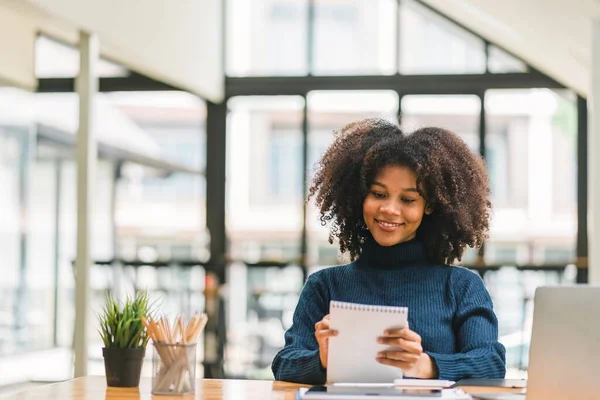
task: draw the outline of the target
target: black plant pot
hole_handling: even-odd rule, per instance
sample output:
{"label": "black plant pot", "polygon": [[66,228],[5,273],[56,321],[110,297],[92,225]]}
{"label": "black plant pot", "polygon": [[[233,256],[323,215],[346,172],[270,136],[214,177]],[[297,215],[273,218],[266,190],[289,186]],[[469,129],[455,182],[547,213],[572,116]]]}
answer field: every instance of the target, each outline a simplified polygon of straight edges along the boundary
{"label": "black plant pot", "polygon": [[103,353],[105,366],[105,370],[107,382],[107,386],[112,387],[135,387],[139,386],[141,371],[145,354],[145,348],[103,348]]}

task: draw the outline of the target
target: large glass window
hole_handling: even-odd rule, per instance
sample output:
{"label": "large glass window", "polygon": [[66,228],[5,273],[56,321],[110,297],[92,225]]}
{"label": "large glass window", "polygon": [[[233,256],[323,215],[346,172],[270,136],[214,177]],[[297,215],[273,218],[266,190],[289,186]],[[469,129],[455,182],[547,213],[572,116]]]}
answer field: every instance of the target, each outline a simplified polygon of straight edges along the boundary
{"label": "large glass window", "polygon": [[[57,333],[58,346],[72,346],[75,311],[75,268],[74,263],[77,253],[76,247],[77,227],[77,206],[76,167],[74,159],[70,157],[65,159],[57,158],[53,160],[58,169],[57,184],[59,206],[58,211],[58,236],[54,238],[57,242],[56,246],[59,278],[57,292],[58,296]],[[112,199],[114,168],[114,164],[107,160],[99,160],[96,170],[96,181],[94,187],[94,217],[91,223],[92,236],[91,249],[91,257],[93,262],[110,260],[115,256],[114,245],[114,233],[112,229]],[[91,306],[93,310],[99,310],[99,305],[103,299],[106,281],[97,279],[96,271],[92,266],[90,283],[91,291]],[[98,343],[99,339],[94,330],[90,329],[89,338],[92,343]],[[95,327],[95,320],[90,317],[90,323]],[[53,230],[57,227],[53,224]]]}
{"label": "large glass window", "polygon": [[[409,132],[424,126],[438,126],[458,133],[476,155],[483,151],[490,180],[493,206],[490,237],[483,249],[467,249],[461,263],[482,272],[480,262],[500,269],[482,273],[497,309],[501,342],[506,345],[508,368],[526,369],[534,290],[538,285],[568,283],[574,279],[573,272],[557,273],[546,271],[520,271],[514,266],[563,265],[574,261],[576,229],[576,102],[571,92],[538,89],[490,90],[480,97],[486,83],[468,95],[435,95],[430,86],[424,95],[411,88],[394,87],[393,75],[389,85],[401,94],[401,105],[395,91],[368,91],[369,79],[349,78],[348,84],[364,83],[364,91],[312,91],[307,94],[308,122],[308,171],[302,171],[302,115],[304,104],[301,97],[240,97],[229,100],[228,136],[227,227],[234,260],[297,260],[302,242],[302,173],[306,174],[311,185],[315,164],[334,139],[333,133],[348,123],[370,115],[396,119],[400,107],[403,129]],[[413,0],[252,0],[230,0],[227,12],[227,73],[231,76],[297,76],[292,85],[313,84],[312,75],[392,75],[400,72],[399,82],[413,75],[448,75],[503,74],[528,73],[532,69],[514,55],[437,12],[428,2]],[[271,378],[267,362],[283,344],[282,333],[290,325],[299,287],[299,274],[288,269],[248,267],[247,262],[234,263],[228,283],[241,296],[230,302],[231,343],[235,345],[237,361],[228,360],[231,372],[252,377]],[[328,244],[329,229],[321,225],[313,201],[307,205],[307,258],[302,260],[311,271],[347,261],[338,254],[338,243]],[[480,142],[482,110],[485,114],[485,143]],[[248,360],[262,368],[259,374],[247,367]],[[485,97],[485,110],[480,101]]]}
{"label": "large glass window", "polygon": [[229,100],[228,138],[227,157],[228,162],[227,179],[227,228],[230,240],[232,258],[249,261],[298,259],[302,225],[302,131],[303,99],[299,97],[240,97]]}
{"label": "large glass window", "polygon": [[491,73],[504,73],[527,72],[528,68],[522,61],[518,59],[494,45],[489,45],[488,57],[488,68]]}
{"label": "large glass window", "polygon": [[486,115],[487,119],[486,156],[491,179],[495,209],[489,248],[485,249],[487,262],[550,263],[567,263],[575,258],[576,214],[576,124],[574,99],[562,92],[555,92],[545,89],[525,90],[491,90],[486,93]]}
{"label": "large glass window", "polygon": [[0,127],[0,182],[2,182],[3,194],[0,198],[0,250],[3,256],[2,278],[0,284],[0,355],[14,351],[18,333],[14,328],[15,324],[15,313],[16,301],[15,297],[20,280],[20,233],[21,229],[20,212],[19,183],[20,183],[19,170],[21,147],[19,139],[13,132],[5,127]]}
{"label": "large glass window", "polygon": [[[204,128],[205,106],[197,97],[178,92],[113,93],[109,95],[98,95],[97,102],[99,116],[96,130],[102,151],[97,165],[94,192],[94,219],[92,223],[92,260],[103,262],[113,259],[152,261],[208,259],[208,239],[205,231],[204,200],[204,177],[150,168],[115,158],[121,153],[113,149],[125,149],[137,156],[166,160],[199,170],[204,169],[205,139]],[[59,314],[57,335],[59,346],[71,346],[73,338],[74,304],[74,280],[73,261],[76,256],[76,172],[71,147],[56,151],[56,145],[45,144],[43,154],[59,165],[59,225],[58,250],[59,272],[58,303]],[[95,265],[90,270],[91,310],[99,310],[106,289],[132,291],[136,284],[151,291],[161,290],[162,308],[165,312],[183,312],[179,298],[163,290],[177,287],[175,280],[185,275],[190,285],[195,284],[197,278],[193,271],[187,275],[171,270],[161,276],[154,268],[141,268],[134,271]],[[74,107],[65,107],[69,96],[50,94],[43,104],[52,104],[54,117],[39,126],[40,137],[48,144],[61,137],[65,140],[74,133],[66,129],[74,126],[77,116]],[[99,337],[95,331],[96,321],[90,317],[90,353],[89,370],[96,374],[103,373]],[[52,147],[55,151],[50,151],[45,147]]]}
{"label": "large glass window", "polygon": [[51,347],[54,342],[54,319],[55,259],[54,242],[56,182],[54,164],[43,159],[43,155],[37,151],[36,116],[36,95],[12,88],[5,87],[0,89],[0,181],[4,190],[0,200],[0,248],[3,255],[2,279],[0,285],[0,356]]}
{"label": "large glass window", "polygon": [[36,161],[32,160],[28,201],[28,216],[27,253],[26,258],[27,262],[26,279],[28,286],[27,306],[30,310],[29,313],[27,335],[34,348],[48,348],[53,346],[55,309],[56,241],[56,205],[57,183],[56,163],[52,160],[38,158]]}
{"label": "large glass window", "polygon": [[472,95],[450,96],[411,95],[402,97],[402,127],[409,132],[422,127],[432,126],[439,127],[452,131],[460,136],[474,152],[479,153],[479,116],[481,107],[481,103],[478,97]]}
{"label": "large glass window", "polygon": [[392,0],[316,0],[315,5],[315,15],[314,32],[312,44],[315,74],[329,74],[333,75],[350,74],[357,75],[380,74],[390,74],[395,72],[396,36],[396,22],[397,2]]}
{"label": "large glass window", "polygon": [[[237,294],[228,301],[229,319],[227,369],[230,374],[266,379],[271,378],[270,364],[275,354],[282,345],[283,333],[291,323],[290,309],[294,307],[302,281],[302,272],[297,266],[300,255],[303,210],[302,181],[302,124],[304,101],[302,97],[281,96],[277,97],[236,97],[228,101],[229,114],[227,128],[227,194],[226,223],[230,246],[230,255],[235,261],[229,270],[228,287]],[[288,268],[247,266],[258,261],[265,262],[288,262],[292,265]]]}
{"label": "large glass window", "polygon": [[[0,178],[6,193],[0,200],[0,246],[4,259],[3,278],[0,285],[0,355],[51,347],[55,345],[70,348],[73,342],[75,299],[74,261],[76,257],[76,173],[73,145],[77,128],[77,97],[74,93],[54,94],[31,94],[3,87],[0,92]],[[208,238],[205,231],[204,200],[204,177],[199,175],[172,173],[122,162],[123,154],[167,160],[199,170],[205,167],[204,103],[189,94],[160,92],[98,95],[96,132],[99,143],[99,157],[94,185],[91,255],[94,262],[115,258],[176,259],[208,259]],[[127,274],[106,274],[106,268],[94,266],[90,269],[91,308],[98,311],[105,290],[127,279]],[[96,321],[91,315],[89,337],[91,345],[89,368],[96,373],[103,373],[99,337],[95,331]],[[57,365],[56,372],[38,372],[57,379],[68,377],[68,360],[65,365]],[[140,282],[151,283],[154,271],[137,271]],[[197,281],[198,275],[190,272],[188,282]],[[147,250],[151,245],[156,251],[152,258]]]}
{"label": "large glass window", "polygon": [[275,75],[306,75],[308,71],[307,59],[308,17],[308,0],[228,0],[226,14],[227,21],[226,71],[229,76]]}
{"label": "large glass window", "polygon": [[[137,164],[125,163],[118,185],[116,213],[118,254],[123,257],[150,261],[179,259],[208,260],[208,238],[205,228],[205,176],[187,173],[158,171]],[[182,92],[121,92],[108,95],[110,104],[137,127],[139,146],[152,151],[159,158],[199,171],[204,170],[206,163],[205,104],[195,96]]]}
{"label": "large glass window", "polygon": [[[326,75],[386,75],[398,72],[406,74],[478,74],[486,72],[486,52],[484,40],[443,16],[422,2],[407,0],[400,2],[392,0],[313,0],[313,10],[308,0],[229,0],[226,12],[226,70],[228,76],[285,76]],[[527,72],[524,62],[491,44],[488,49],[487,70],[493,73]]]}
{"label": "large glass window", "polygon": [[485,72],[485,45],[483,40],[468,32],[416,1],[408,0],[401,2],[400,17],[400,72],[404,74],[452,74],[481,73]]}

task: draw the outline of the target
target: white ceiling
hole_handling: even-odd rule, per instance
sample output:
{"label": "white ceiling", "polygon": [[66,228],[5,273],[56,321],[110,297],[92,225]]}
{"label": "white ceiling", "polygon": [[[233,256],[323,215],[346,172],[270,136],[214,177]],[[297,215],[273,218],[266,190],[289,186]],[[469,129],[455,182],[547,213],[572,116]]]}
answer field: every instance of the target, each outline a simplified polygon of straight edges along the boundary
{"label": "white ceiling", "polygon": [[429,5],[467,27],[493,43],[497,44],[525,61],[532,66],[563,84],[576,90],[580,94],[586,97],[589,90],[591,78],[591,55],[592,19],[600,19],[600,0],[421,0]]}
{"label": "white ceiling", "polygon": [[[78,43],[78,30],[98,33],[102,54],[132,70],[191,92],[211,101],[218,102],[222,100],[224,92],[224,78],[221,55],[222,51],[222,0],[185,0],[172,4],[163,0],[25,0],[0,0],[0,13],[13,22],[8,27],[6,22],[0,25],[0,33],[7,30],[5,41],[0,40],[0,50],[11,53],[10,63],[16,67],[9,70],[3,64],[0,79],[16,86],[30,89],[35,78],[33,68],[34,35],[39,32],[71,44]],[[28,76],[17,75],[19,65],[28,61]],[[20,18],[16,23],[12,15]]]}

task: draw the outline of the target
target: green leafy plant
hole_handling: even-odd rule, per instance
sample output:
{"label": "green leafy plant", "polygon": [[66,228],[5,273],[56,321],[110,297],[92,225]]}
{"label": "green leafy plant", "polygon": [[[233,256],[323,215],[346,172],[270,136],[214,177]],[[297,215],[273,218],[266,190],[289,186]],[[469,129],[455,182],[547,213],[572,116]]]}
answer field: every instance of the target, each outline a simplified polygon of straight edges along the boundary
{"label": "green leafy plant", "polygon": [[142,317],[148,318],[152,316],[154,305],[149,303],[148,292],[139,290],[133,298],[128,296],[124,302],[119,302],[111,293],[107,292],[104,307],[102,311],[98,316],[100,327],[98,331],[103,341],[106,348],[145,348],[149,339],[141,320]]}

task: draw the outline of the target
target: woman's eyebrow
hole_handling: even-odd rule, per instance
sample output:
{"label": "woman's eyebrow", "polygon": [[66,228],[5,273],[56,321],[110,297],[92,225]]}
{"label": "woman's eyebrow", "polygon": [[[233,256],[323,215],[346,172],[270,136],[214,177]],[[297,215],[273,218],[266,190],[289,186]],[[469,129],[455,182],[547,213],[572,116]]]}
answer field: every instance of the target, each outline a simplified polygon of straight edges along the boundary
{"label": "woman's eyebrow", "polygon": [[[406,188],[401,190],[408,192],[412,192],[419,193],[418,189],[416,188]],[[374,185],[379,186],[383,188],[387,188],[388,187],[384,184],[380,182],[375,181],[371,184]]]}

